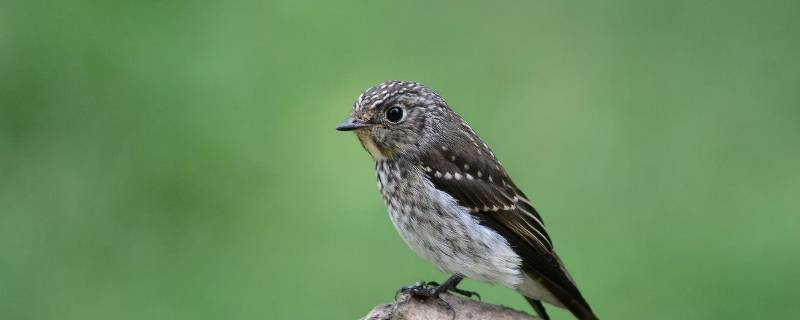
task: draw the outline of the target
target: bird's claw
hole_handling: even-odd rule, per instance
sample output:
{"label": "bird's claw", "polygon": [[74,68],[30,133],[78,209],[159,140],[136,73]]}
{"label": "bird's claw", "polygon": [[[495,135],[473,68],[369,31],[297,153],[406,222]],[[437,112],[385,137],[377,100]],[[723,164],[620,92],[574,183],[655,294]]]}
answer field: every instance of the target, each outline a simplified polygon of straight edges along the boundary
{"label": "bird's claw", "polygon": [[401,293],[408,294],[417,297],[434,297],[438,298],[438,293],[436,289],[440,287],[434,283],[436,282],[431,283],[429,282],[419,281],[412,285],[401,287],[395,294],[395,300],[397,299],[397,295]]}
{"label": "bird's claw", "polygon": [[449,289],[440,285],[436,282],[427,282],[421,281],[411,285],[402,287],[395,293],[395,301],[399,293],[409,294],[414,297],[426,299],[429,298],[433,298],[451,314],[451,319],[455,319],[455,310],[450,304],[450,303],[440,297],[441,293],[446,291]]}
{"label": "bird's claw", "polygon": [[417,297],[431,297],[438,298],[441,293],[448,292],[453,292],[468,298],[477,297],[478,300],[482,300],[480,294],[476,292],[460,289],[452,286],[446,287],[434,281],[429,282],[419,281],[412,285],[401,287],[395,294],[395,301],[399,293],[407,293]]}
{"label": "bird's claw", "polygon": [[472,298],[474,296],[478,298],[476,299],[480,301],[482,300],[480,294],[474,291],[470,291],[456,288],[450,288],[448,291],[454,292],[459,294],[468,298]]}

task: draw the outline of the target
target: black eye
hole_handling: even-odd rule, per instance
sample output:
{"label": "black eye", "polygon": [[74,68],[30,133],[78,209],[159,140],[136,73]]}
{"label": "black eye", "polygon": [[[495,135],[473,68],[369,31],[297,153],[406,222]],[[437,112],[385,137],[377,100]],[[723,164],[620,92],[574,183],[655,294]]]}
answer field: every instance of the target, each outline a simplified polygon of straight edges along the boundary
{"label": "black eye", "polygon": [[392,107],[386,111],[386,119],[389,121],[393,123],[397,123],[399,121],[403,118],[403,111],[404,110],[399,107]]}

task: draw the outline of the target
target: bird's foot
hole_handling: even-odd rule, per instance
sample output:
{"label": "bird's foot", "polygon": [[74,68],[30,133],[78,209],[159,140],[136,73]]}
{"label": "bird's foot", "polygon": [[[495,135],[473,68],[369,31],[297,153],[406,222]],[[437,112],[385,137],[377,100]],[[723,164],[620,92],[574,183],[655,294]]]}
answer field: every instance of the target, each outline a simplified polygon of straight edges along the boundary
{"label": "bird's foot", "polygon": [[433,281],[429,282],[420,281],[413,285],[400,288],[396,293],[395,297],[396,299],[398,292],[407,293],[417,297],[431,297],[438,298],[441,293],[448,292],[452,292],[471,298],[474,296],[479,300],[481,300],[481,296],[477,292],[460,289],[456,287],[464,277],[457,275],[449,278],[442,284]]}
{"label": "bird's foot", "polygon": [[408,294],[414,297],[424,299],[433,298],[447,310],[447,312],[452,314],[451,319],[455,319],[455,311],[450,303],[440,297],[441,293],[448,291],[448,288],[435,282],[427,282],[421,281],[411,285],[402,287],[395,293],[395,300],[397,299],[397,295],[400,293]]}
{"label": "bird's foot", "polygon": [[419,281],[412,285],[402,287],[397,291],[395,295],[395,300],[398,294],[402,293],[411,295],[417,297],[426,297],[424,298],[433,297],[438,298],[439,294],[436,290],[439,286],[435,282],[431,282]]}
{"label": "bird's foot", "polygon": [[436,282],[430,282],[426,283],[430,286],[432,286],[439,287],[436,289],[441,289],[441,292],[451,292],[459,294],[468,298],[477,297],[478,300],[482,300],[480,294],[474,291],[470,291],[457,288],[455,285],[453,285],[449,287],[444,287]]}

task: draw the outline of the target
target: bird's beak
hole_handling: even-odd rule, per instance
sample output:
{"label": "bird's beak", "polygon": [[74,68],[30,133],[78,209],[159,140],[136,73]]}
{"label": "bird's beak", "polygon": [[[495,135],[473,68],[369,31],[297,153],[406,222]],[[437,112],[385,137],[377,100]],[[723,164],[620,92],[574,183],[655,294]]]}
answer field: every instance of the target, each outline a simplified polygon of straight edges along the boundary
{"label": "bird's beak", "polygon": [[372,124],[368,123],[349,117],[339,124],[337,125],[336,130],[341,131],[349,131],[367,127],[372,126]]}

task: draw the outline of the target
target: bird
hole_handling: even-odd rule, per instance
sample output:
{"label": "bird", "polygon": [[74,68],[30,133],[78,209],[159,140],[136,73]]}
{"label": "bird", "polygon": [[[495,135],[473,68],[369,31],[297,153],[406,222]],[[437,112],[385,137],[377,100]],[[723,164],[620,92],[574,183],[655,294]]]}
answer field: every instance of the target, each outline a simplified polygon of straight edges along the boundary
{"label": "bird", "polygon": [[578,289],[575,282],[556,253],[543,221],[531,202],[512,180],[493,152],[459,114],[453,111],[439,94],[419,82],[392,80],[372,86],[357,97],[349,117],[336,126],[336,130],[353,132],[374,161],[378,188],[388,211],[390,219],[404,242],[417,254],[451,276],[441,284],[429,282],[403,288],[414,294],[438,298],[441,293],[450,291],[470,296],[475,293],[457,288],[462,279],[467,278],[491,284],[500,284],[521,293],[542,319],[549,319],[543,303],[566,309],[580,320],[598,319]]}

